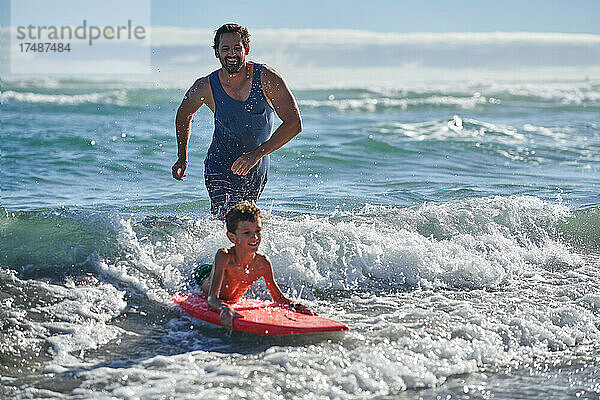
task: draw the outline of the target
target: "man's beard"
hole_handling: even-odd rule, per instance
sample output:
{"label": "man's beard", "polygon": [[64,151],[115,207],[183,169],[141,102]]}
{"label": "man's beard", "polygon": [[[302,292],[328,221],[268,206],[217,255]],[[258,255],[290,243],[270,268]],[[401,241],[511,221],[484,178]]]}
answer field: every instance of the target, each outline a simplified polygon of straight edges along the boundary
{"label": "man's beard", "polygon": [[229,64],[226,59],[231,57],[226,57],[221,59],[221,63],[223,67],[229,74],[233,74],[237,73],[241,70],[243,65],[241,61],[241,58],[237,56],[232,57],[235,58],[237,62],[234,64]]}

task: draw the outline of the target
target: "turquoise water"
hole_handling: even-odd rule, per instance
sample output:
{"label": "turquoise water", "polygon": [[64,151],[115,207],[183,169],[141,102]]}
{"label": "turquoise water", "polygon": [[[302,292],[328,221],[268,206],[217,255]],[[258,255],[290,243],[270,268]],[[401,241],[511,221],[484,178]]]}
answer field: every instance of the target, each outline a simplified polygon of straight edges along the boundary
{"label": "turquoise water", "polygon": [[[598,121],[600,86],[597,82],[563,82],[531,84],[476,84],[423,89],[378,91],[357,89],[299,90],[295,92],[303,114],[304,132],[273,156],[273,166],[263,204],[273,203],[276,209],[302,212],[308,209],[327,215],[336,209],[352,210],[365,204],[412,206],[428,201],[447,201],[466,197],[532,195],[543,200],[556,201],[559,195],[567,205],[576,207],[598,200]],[[189,211],[205,213],[207,197],[203,184],[203,161],[212,133],[212,117],[209,109],[203,108],[194,117],[188,178],[185,184],[167,179],[174,157],[173,118],[183,93],[182,89],[123,88],[123,83],[55,82],[41,86],[26,82],[5,83],[2,95],[2,134],[8,138],[3,146],[4,180],[4,206],[21,210],[60,207],[77,207],[111,209],[172,206],[176,202],[200,202]]]}
{"label": "turquoise water", "polygon": [[[340,320],[352,328],[346,335],[302,338],[261,338],[224,332],[186,317],[171,303],[170,295],[185,289],[195,263],[210,260],[217,248],[227,244],[222,225],[208,216],[208,199],[203,182],[203,161],[212,133],[212,114],[204,107],[194,117],[190,147],[190,164],[185,182],[174,181],[170,169],[176,158],[173,116],[186,88],[113,81],[59,80],[15,80],[2,82],[0,114],[2,212],[0,216],[0,396],[27,398],[147,397],[264,398],[508,398],[596,398],[600,392],[598,374],[600,351],[600,230],[600,81],[501,81],[415,84],[404,88],[293,89],[303,116],[304,132],[273,155],[269,181],[259,204],[266,212],[263,249],[273,260],[278,280],[290,296],[301,298],[324,316]],[[260,284],[251,294],[264,298],[268,293]]]}

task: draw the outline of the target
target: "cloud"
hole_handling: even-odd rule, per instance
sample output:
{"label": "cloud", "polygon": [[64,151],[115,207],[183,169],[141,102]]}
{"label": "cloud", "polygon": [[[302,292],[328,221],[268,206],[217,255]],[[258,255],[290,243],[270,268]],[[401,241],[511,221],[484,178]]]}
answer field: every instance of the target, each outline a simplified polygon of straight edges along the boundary
{"label": "cloud", "polygon": [[[291,85],[296,87],[319,86],[361,86],[375,84],[383,86],[399,86],[408,81],[423,80],[451,80],[502,78],[511,79],[600,78],[600,35],[587,34],[514,32],[387,33],[341,29],[263,29],[251,31],[251,43],[250,60],[266,63],[280,71]],[[139,78],[187,85],[220,66],[211,49],[214,30],[161,26],[153,26],[150,31],[152,54],[152,74],[149,78],[140,74]],[[105,58],[86,73],[115,72],[114,66],[125,66],[123,56]],[[147,69],[130,66],[138,73]],[[69,64],[77,66],[72,56]],[[100,50],[99,44],[94,50]]]}
{"label": "cloud", "polygon": [[[600,35],[586,34],[511,32],[461,33],[384,33],[353,30],[293,29],[265,29],[251,31],[251,54],[254,58],[287,68],[307,66],[314,67],[382,67],[401,67],[407,65],[438,68],[512,68],[526,66],[530,67],[591,66],[600,64]],[[158,49],[163,58],[158,57],[157,62],[169,63],[176,58],[180,60],[184,53],[194,52],[200,56],[193,61],[208,64],[214,64],[214,57],[210,49],[214,32],[206,29],[189,29],[169,27],[152,27],[153,47]]]}
{"label": "cloud", "polygon": [[[524,32],[486,32],[410,33],[388,33],[342,29],[262,29],[251,31],[252,41],[256,43],[263,41],[271,43],[290,44],[333,45],[441,45],[448,44],[471,45],[504,45],[508,44],[565,45],[600,45],[600,35],[588,34]],[[156,26],[151,28],[153,45],[159,46],[181,46],[212,45],[214,31],[207,29],[198,29],[160,26]]]}

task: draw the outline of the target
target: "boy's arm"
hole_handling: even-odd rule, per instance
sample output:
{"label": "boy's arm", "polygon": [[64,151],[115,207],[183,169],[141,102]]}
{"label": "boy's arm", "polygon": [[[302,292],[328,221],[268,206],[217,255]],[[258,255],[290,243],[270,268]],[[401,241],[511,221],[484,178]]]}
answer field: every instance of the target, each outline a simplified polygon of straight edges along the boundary
{"label": "boy's arm", "polygon": [[220,249],[215,256],[215,261],[213,266],[214,270],[207,301],[210,309],[220,313],[221,324],[228,329],[232,330],[232,325],[233,317],[239,314],[233,312],[233,310],[226,304],[220,301],[219,297],[224,279],[224,272],[227,261],[227,255],[223,249]]}
{"label": "boy's arm", "polygon": [[301,313],[311,315],[317,315],[308,307],[302,304],[293,301],[285,297],[281,290],[275,281],[274,276],[272,265],[268,257],[264,256],[263,275],[264,280],[274,302],[286,305]]}

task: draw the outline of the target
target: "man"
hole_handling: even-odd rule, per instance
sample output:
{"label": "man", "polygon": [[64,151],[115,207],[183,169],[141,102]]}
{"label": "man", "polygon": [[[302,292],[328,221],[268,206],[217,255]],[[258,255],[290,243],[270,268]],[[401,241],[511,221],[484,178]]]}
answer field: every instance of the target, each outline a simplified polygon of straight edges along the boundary
{"label": "man", "polygon": [[[188,164],[187,151],[192,116],[204,103],[213,111],[215,124],[213,137],[205,161],[205,182],[211,202],[211,213],[222,219],[229,208],[242,201],[257,201],[267,181],[269,162],[269,154],[286,144],[302,130],[301,118],[295,99],[281,76],[271,67],[247,61],[246,57],[249,52],[249,35],[247,29],[235,24],[224,24],[215,33],[213,49],[223,67],[197,80],[186,93],[176,115],[176,130],[178,146],[178,159],[172,168],[173,178],[182,181]],[[271,136],[274,118],[275,111],[282,122]]]}

